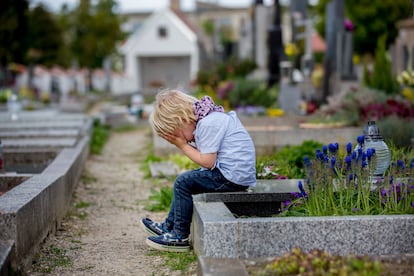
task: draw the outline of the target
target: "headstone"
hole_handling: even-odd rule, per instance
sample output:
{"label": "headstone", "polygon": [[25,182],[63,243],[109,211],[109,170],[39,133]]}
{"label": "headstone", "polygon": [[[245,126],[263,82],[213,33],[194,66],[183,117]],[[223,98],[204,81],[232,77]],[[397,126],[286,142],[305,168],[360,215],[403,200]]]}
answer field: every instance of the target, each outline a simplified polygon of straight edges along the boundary
{"label": "headstone", "polygon": [[294,41],[297,33],[296,34],[295,21],[295,16],[293,15],[297,15],[300,16],[301,19],[306,19],[307,17],[307,0],[291,0],[290,3],[291,24],[292,34],[291,40]]}
{"label": "headstone", "polygon": [[152,162],[149,164],[151,176],[154,177],[158,177],[175,176],[179,173],[179,169],[177,165],[171,162],[166,161],[168,162]]}
{"label": "headstone", "polygon": [[325,31],[326,35],[327,49],[325,54],[324,65],[324,70],[323,91],[322,100],[325,100],[331,93],[333,89],[332,84],[332,78],[337,78],[337,38],[342,36],[344,32],[344,11],[345,7],[344,0],[333,0],[326,4],[326,14]]}
{"label": "headstone", "polygon": [[281,82],[280,85],[280,92],[278,98],[278,104],[279,102],[281,108],[287,113],[299,113],[300,111],[301,95],[300,89],[298,85],[291,84],[289,83]]}
{"label": "headstone", "polygon": [[253,50],[254,60],[257,65],[257,69],[254,73],[254,77],[258,79],[265,79],[267,76],[266,70],[267,64],[266,58],[267,56],[267,48],[266,41],[268,24],[267,19],[268,12],[268,8],[261,4],[257,4],[254,8],[254,17],[253,19],[254,23],[253,32],[254,30],[253,39]]}

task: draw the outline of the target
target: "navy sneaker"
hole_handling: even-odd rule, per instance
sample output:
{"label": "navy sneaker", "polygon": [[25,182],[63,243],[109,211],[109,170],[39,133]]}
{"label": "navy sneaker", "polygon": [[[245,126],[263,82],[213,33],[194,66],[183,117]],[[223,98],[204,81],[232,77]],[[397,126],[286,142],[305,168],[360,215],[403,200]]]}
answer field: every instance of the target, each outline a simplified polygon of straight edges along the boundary
{"label": "navy sneaker", "polygon": [[174,252],[186,252],[190,250],[190,246],[188,237],[184,238],[172,231],[156,237],[154,236],[148,237],[146,241],[147,245],[148,245],[153,248],[161,251]]}
{"label": "navy sneaker", "polygon": [[170,231],[166,228],[165,223],[161,223],[155,222],[148,218],[144,218],[141,220],[141,224],[148,233],[153,236],[159,236],[161,235],[169,232]]}

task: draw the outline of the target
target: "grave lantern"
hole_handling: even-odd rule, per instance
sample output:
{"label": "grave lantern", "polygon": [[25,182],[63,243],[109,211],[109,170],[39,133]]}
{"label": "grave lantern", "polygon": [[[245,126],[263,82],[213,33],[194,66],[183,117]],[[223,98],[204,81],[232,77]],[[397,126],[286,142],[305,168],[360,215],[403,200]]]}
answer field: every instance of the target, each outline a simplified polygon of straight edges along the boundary
{"label": "grave lantern", "polygon": [[[384,141],[381,135],[378,127],[374,121],[368,121],[363,131],[364,135],[364,142],[362,148],[365,152],[369,148],[375,149],[376,162],[375,163],[375,168],[373,172],[373,177],[381,177],[384,175],[390,164],[390,158],[391,158],[389,149],[387,145]],[[360,146],[358,144],[357,148]]]}

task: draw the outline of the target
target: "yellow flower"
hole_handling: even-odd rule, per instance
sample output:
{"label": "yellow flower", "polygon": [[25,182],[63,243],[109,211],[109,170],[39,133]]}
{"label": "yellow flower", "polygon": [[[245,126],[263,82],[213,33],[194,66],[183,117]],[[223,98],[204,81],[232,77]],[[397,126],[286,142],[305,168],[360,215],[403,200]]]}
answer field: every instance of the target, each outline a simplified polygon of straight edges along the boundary
{"label": "yellow flower", "polygon": [[297,49],[296,45],[292,43],[288,43],[285,47],[285,54],[288,56],[293,56],[297,53]]}
{"label": "yellow flower", "polygon": [[414,86],[414,72],[410,70],[406,70],[402,72],[397,76],[397,80],[400,85],[410,86]]}
{"label": "yellow flower", "polygon": [[359,55],[355,54],[354,56],[353,54],[352,61],[353,59],[353,64],[359,64],[361,61],[361,59]]}
{"label": "yellow flower", "polygon": [[274,108],[268,108],[267,111],[268,116],[271,117],[282,116],[284,115],[284,111],[282,109]]}
{"label": "yellow flower", "polygon": [[412,88],[406,87],[401,91],[401,92],[404,97],[409,100],[412,101],[414,100],[414,90]]}

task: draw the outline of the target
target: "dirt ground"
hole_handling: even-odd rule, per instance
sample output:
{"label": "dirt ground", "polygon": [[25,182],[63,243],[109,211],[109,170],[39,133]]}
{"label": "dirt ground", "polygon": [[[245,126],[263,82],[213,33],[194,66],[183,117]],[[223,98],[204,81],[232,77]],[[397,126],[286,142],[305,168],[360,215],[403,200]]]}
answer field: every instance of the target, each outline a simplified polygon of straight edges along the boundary
{"label": "dirt ground", "polygon": [[[113,132],[101,155],[92,155],[88,158],[83,175],[74,195],[71,210],[56,233],[48,237],[42,246],[41,251],[28,274],[33,275],[156,275],[182,275],[181,271],[171,271],[165,263],[165,257],[150,249],[145,243],[146,235],[139,224],[140,219],[146,215],[156,220],[162,220],[167,213],[154,213],[144,210],[145,202],[150,194],[150,189],[153,184],[151,179],[145,179],[140,168],[141,162],[148,154],[147,148],[151,139],[149,126],[132,131],[124,132]],[[196,262],[190,268],[188,275],[195,274]]]}

